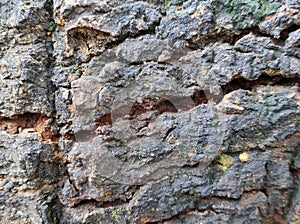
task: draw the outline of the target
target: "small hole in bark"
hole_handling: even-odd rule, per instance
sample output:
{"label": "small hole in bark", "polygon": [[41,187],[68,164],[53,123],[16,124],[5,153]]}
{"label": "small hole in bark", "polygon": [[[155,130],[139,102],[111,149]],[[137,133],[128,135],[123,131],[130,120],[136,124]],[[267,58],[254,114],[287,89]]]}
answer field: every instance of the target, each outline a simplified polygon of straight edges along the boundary
{"label": "small hole in bark", "polygon": [[105,114],[102,116],[96,121],[98,126],[112,125],[112,122],[111,113],[107,113],[109,114]]}
{"label": "small hole in bark", "polygon": [[208,100],[204,92],[205,91],[200,90],[202,91],[195,91],[192,96],[192,100],[194,101],[195,106],[198,106],[200,104],[207,104],[208,102]]}
{"label": "small hole in bark", "polygon": [[290,33],[295,31],[299,29],[300,29],[300,25],[296,25],[294,24],[292,25],[286,29],[282,31],[280,35],[280,39],[286,40],[289,36]]}

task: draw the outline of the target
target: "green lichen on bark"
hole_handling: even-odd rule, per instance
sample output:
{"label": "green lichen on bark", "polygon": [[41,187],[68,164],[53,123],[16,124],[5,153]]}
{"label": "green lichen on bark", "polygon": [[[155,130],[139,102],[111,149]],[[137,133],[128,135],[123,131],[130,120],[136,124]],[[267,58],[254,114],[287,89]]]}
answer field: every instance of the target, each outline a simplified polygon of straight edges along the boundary
{"label": "green lichen on bark", "polygon": [[181,4],[185,1],[187,0],[164,0],[163,5],[164,3],[164,8],[167,9],[169,9],[173,6],[177,6]]}
{"label": "green lichen on bark", "polygon": [[244,18],[249,18],[249,15],[252,15],[253,25],[258,23],[261,19],[267,15],[274,13],[277,9],[277,5],[269,1],[263,0],[264,1],[254,0],[227,0],[223,2],[223,8],[225,12],[230,14],[235,22],[240,22],[244,20],[246,19]]}

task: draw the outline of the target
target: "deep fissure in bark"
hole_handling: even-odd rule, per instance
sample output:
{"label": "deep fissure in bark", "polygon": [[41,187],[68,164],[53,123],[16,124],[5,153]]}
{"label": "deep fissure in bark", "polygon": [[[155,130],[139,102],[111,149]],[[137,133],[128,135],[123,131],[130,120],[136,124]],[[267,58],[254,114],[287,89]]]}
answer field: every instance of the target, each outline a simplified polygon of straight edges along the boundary
{"label": "deep fissure in bark", "polygon": [[190,49],[191,50],[195,50],[202,49],[207,46],[218,42],[221,43],[227,43],[231,45],[235,45],[236,42],[245,36],[251,33],[255,35],[257,37],[268,37],[272,40],[274,44],[281,46],[284,46],[286,40],[291,32],[293,32],[300,28],[300,25],[292,24],[291,25],[282,31],[280,35],[280,38],[277,39],[270,35],[262,32],[258,27],[256,27],[245,29],[239,34],[225,33],[221,33],[217,35],[207,35],[204,37],[197,40],[187,40],[188,45],[186,47]]}
{"label": "deep fissure in bark", "polygon": [[276,76],[261,75],[258,79],[254,80],[248,80],[242,77],[234,79],[228,83],[222,86],[222,90],[224,95],[225,95],[233,91],[240,89],[254,91],[260,86],[268,85],[273,86],[277,85],[284,86],[297,86],[299,83],[299,78],[295,77],[286,77],[278,75]]}
{"label": "deep fissure in bark", "polygon": [[14,116],[10,118],[4,117],[0,117],[0,130],[6,132],[11,135],[16,134],[22,134],[38,132],[41,136],[41,140],[46,141],[57,142],[59,137],[55,135],[51,128],[52,118],[46,115],[34,113],[26,113],[24,114],[18,115],[14,115]]}
{"label": "deep fissure in bark", "polygon": [[[191,97],[184,97],[180,96],[167,98],[146,98],[141,102],[134,102],[131,107],[122,107],[118,108],[113,111],[114,119],[119,118],[134,119],[143,114],[150,111],[157,111],[157,115],[159,115],[167,112],[174,113],[185,111],[187,111],[198,105],[203,104],[207,104],[211,96],[207,96],[208,92],[204,92],[203,90],[196,90]],[[228,83],[221,86],[223,94],[224,95],[239,89],[254,91],[260,86],[268,85],[273,86],[277,85],[284,86],[294,86],[299,87],[299,79],[296,77],[286,77],[281,75],[271,76],[265,75],[261,75],[258,79],[254,80],[248,80],[242,77],[236,78],[232,80]],[[96,127],[108,125],[112,125],[113,121],[112,117],[112,113],[107,113],[98,118],[96,122],[97,123]],[[172,103],[179,99],[181,103],[180,108]],[[215,98],[214,99],[217,103],[221,101],[223,97]]]}
{"label": "deep fissure in bark", "polygon": [[116,199],[112,201],[101,201],[101,199],[91,198],[85,197],[87,198],[81,199],[73,200],[74,205],[71,207],[78,208],[76,207],[86,206],[90,206],[98,208],[106,208],[118,206],[126,204],[128,204],[130,200],[128,199],[126,200]]}

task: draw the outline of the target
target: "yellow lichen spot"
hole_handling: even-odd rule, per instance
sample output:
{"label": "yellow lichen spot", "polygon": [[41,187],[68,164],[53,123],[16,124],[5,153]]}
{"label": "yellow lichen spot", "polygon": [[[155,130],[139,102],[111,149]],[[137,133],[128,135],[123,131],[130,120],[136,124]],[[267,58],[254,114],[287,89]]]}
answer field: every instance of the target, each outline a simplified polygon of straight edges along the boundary
{"label": "yellow lichen spot", "polygon": [[248,153],[244,152],[240,154],[239,157],[240,161],[244,162],[248,161],[249,157]]}
{"label": "yellow lichen spot", "polygon": [[112,212],[112,216],[114,220],[114,221],[118,223],[119,222],[119,218],[118,211],[117,210],[113,210]]}
{"label": "yellow lichen spot", "polygon": [[217,165],[218,167],[219,168],[224,171],[226,171],[231,164],[233,163],[234,159],[233,157],[225,154],[221,155],[218,161],[219,164]]}
{"label": "yellow lichen spot", "polygon": [[171,178],[167,175],[166,175],[161,179],[164,180]]}

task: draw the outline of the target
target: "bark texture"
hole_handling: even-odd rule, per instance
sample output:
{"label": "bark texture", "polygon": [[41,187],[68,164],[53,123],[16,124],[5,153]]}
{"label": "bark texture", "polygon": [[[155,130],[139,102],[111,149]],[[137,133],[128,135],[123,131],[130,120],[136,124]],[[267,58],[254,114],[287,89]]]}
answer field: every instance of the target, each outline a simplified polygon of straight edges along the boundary
{"label": "bark texture", "polygon": [[247,223],[287,223],[296,224],[300,223],[300,43],[300,0],[150,0],[140,1],[114,0],[40,0],[36,1],[18,0],[1,0],[0,8],[0,223],[7,224],[98,224],[144,224]]}

